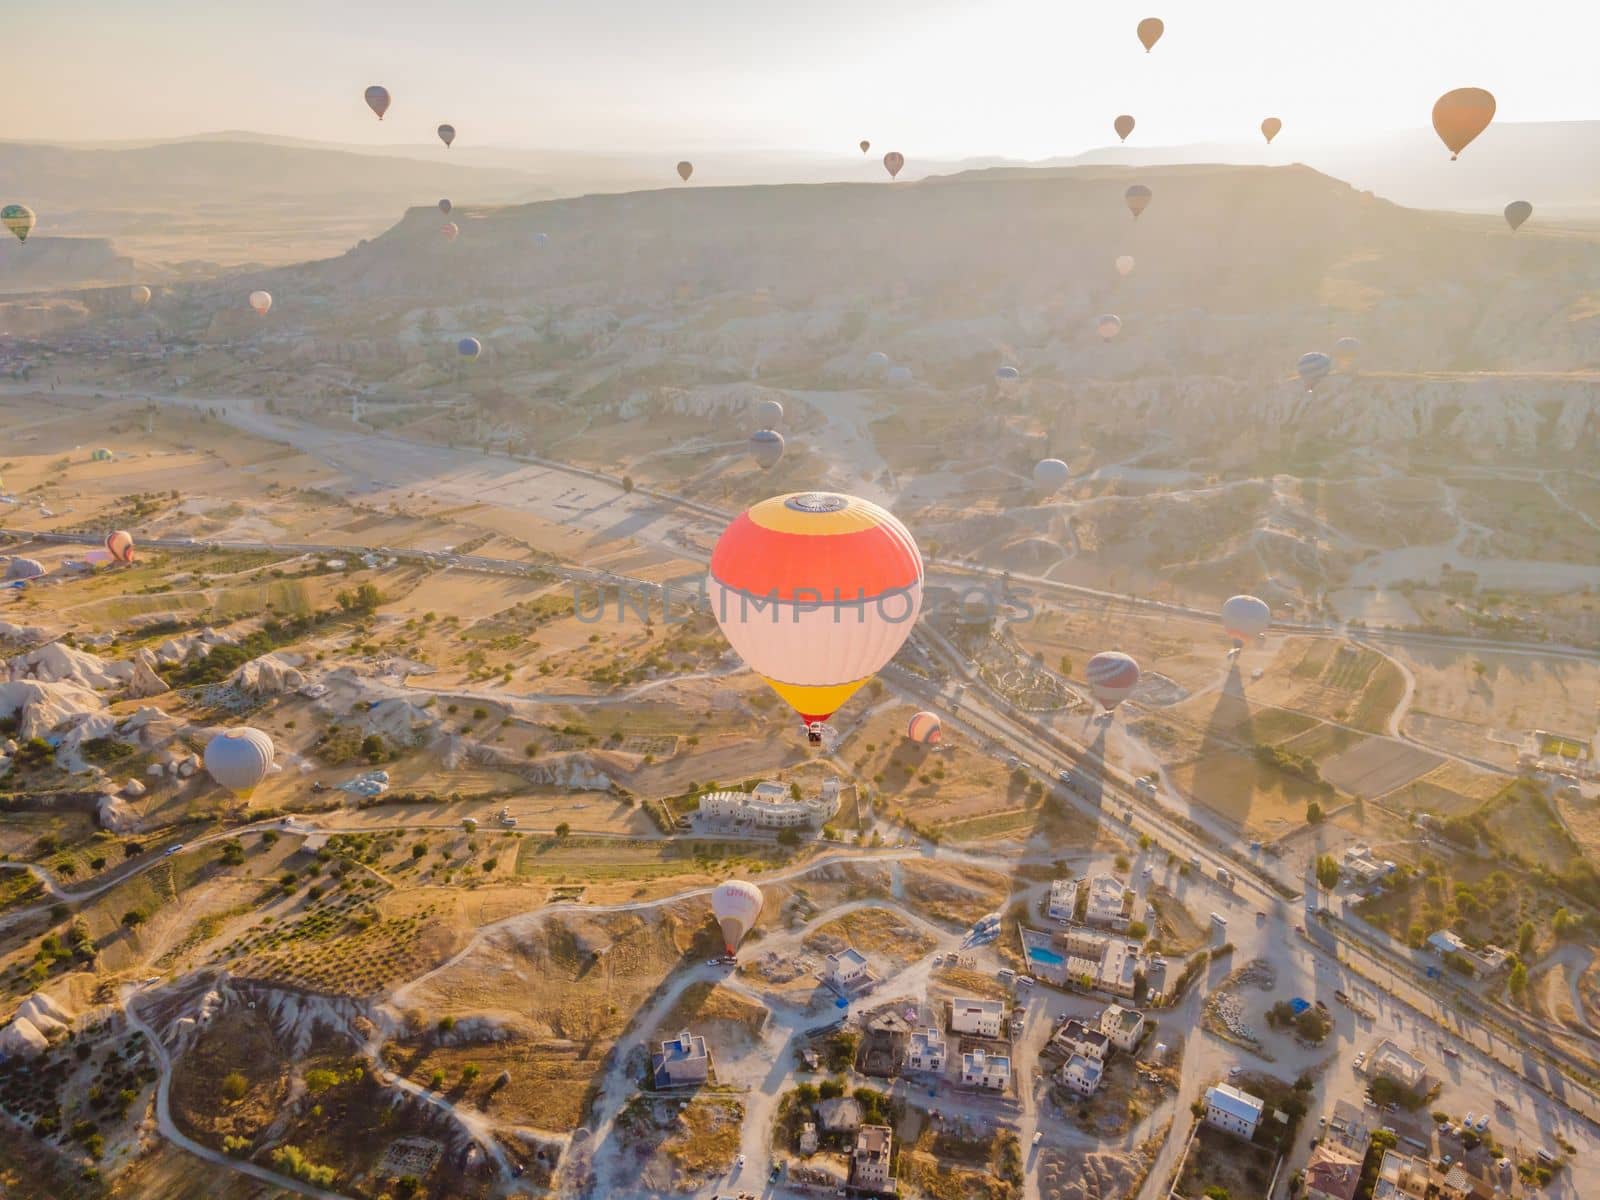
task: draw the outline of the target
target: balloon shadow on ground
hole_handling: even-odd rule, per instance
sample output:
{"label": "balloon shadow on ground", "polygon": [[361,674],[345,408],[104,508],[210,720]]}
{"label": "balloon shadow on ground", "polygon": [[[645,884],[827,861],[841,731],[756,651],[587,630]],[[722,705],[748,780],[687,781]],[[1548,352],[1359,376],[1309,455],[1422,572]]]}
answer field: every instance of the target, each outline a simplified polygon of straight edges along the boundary
{"label": "balloon shadow on ground", "polygon": [[1256,771],[1253,756],[1255,737],[1250,705],[1245,695],[1242,676],[1236,656],[1229,663],[1227,674],[1204,732],[1199,756],[1195,763],[1190,790],[1194,801],[1235,826],[1237,832],[1244,833],[1252,806]]}

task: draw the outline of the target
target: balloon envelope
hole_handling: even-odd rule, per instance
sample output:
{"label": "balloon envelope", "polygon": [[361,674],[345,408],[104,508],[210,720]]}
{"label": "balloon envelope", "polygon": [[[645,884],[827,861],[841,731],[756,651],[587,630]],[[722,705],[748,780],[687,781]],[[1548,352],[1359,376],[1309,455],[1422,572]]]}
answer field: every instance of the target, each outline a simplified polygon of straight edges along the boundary
{"label": "balloon envelope", "polygon": [[936,745],[942,740],[942,722],[936,714],[925,711],[919,711],[909,720],[906,737],[914,743]]}
{"label": "balloon envelope", "polygon": [[457,347],[459,355],[471,359],[478,357],[483,347],[477,338],[468,336],[458,340]]}
{"label": "balloon envelope", "polygon": [[921,555],[908,529],[886,509],[857,497],[825,491],[779,495],[753,506],[726,527],[712,551],[707,593],[718,623],[731,647],[808,725],[826,720],[895,655],[910,633],[920,610],[924,575]]}
{"label": "balloon envelope", "polygon": [[1248,595],[1235,595],[1224,602],[1221,609],[1221,617],[1225,629],[1231,637],[1241,642],[1253,639],[1266,631],[1270,623],[1270,608],[1265,602],[1256,597]]}
{"label": "balloon envelope", "polygon": [[1277,117],[1268,117],[1262,121],[1260,129],[1269,145],[1281,130],[1283,122]]}
{"label": "balloon envelope", "polygon": [[860,150],[864,156],[870,149],[870,141],[866,140],[862,140],[859,144]]}
{"label": "balloon envelope", "polygon": [[1033,468],[1032,476],[1035,486],[1046,494],[1053,494],[1070,479],[1070,469],[1064,461],[1054,458],[1047,458],[1039,461]]}
{"label": "balloon envelope", "polygon": [[446,222],[441,228],[441,235],[448,241],[453,242],[459,234],[459,228],[457,224],[453,222]]}
{"label": "balloon envelope", "polygon": [[248,795],[265,777],[273,766],[274,748],[272,740],[266,733],[248,726],[244,726],[218,733],[207,743],[204,753],[204,765],[216,783],[237,795]]}
{"label": "balloon envelope", "polygon": [[1152,197],[1151,189],[1145,185],[1135,184],[1127,188],[1125,192],[1125,203],[1136,220],[1148,206]]}
{"label": "balloon envelope", "polygon": [[1301,379],[1306,383],[1308,391],[1313,390],[1317,382],[1327,376],[1332,366],[1332,361],[1327,354],[1319,352],[1309,352],[1301,356],[1297,363],[1297,371]]}
{"label": "balloon envelope", "polygon": [[1000,367],[996,370],[995,377],[998,382],[1003,383],[1014,382],[1020,380],[1020,371],[1013,366],[1006,365]]}
{"label": "balloon envelope", "polygon": [[271,294],[263,290],[257,290],[249,294],[249,304],[259,315],[264,315],[272,308],[273,300]]}
{"label": "balloon envelope", "polygon": [[152,297],[152,291],[148,286],[142,285],[137,285],[132,288],[130,293],[131,297],[136,304],[144,305],[149,303]]}
{"label": "balloon envelope", "polygon": [[451,212],[453,206],[451,201],[447,197],[438,201],[438,208],[442,214],[447,215]]}
{"label": "balloon envelope", "polygon": [[677,162],[676,170],[681,180],[687,182],[693,173],[693,165],[688,160]]}
{"label": "balloon envelope", "polygon": [[1119,275],[1126,277],[1131,273],[1135,265],[1135,261],[1132,256],[1124,255],[1117,258],[1115,264]]}
{"label": "balloon envelope", "polygon": [[782,421],[784,416],[784,409],[780,402],[771,398],[767,398],[760,401],[756,407],[756,415],[757,429],[776,429]]}
{"label": "balloon envelope", "polygon": [[21,204],[9,204],[0,209],[0,222],[22,242],[26,241],[36,222],[36,216],[31,208]]}
{"label": "balloon envelope", "polygon": [[5,577],[6,581],[24,580],[38,577],[44,574],[44,567],[36,560],[24,557],[13,557],[7,562]]}
{"label": "balloon envelope", "polygon": [[1132,656],[1119,652],[1103,652],[1092,657],[1086,667],[1086,677],[1091,693],[1107,711],[1112,710],[1131,694],[1140,679],[1140,668]]}
{"label": "balloon envelope", "polygon": [[1137,37],[1148,53],[1161,37],[1164,31],[1164,22],[1158,18],[1150,17],[1140,21],[1137,27]]}
{"label": "balloon envelope", "polygon": [[1343,336],[1336,340],[1334,348],[1335,358],[1341,368],[1348,369],[1353,366],[1359,354],[1361,346],[1359,340],[1351,336]]}
{"label": "balloon envelope", "polygon": [[904,156],[898,152],[888,152],[884,157],[883,162],[886,169],[892,178],[896,177],[904,165]]}
{"label": "balloon envelope", "polygon": [[867,364],[871,367],[879,369],[886,369],[890,364],[889,356],[885,353],[881,351],[875,351],[868,354],[866,360]]}
{"label": "balloon envelope", "polygon": [[730,955],[734,954],[739,944],[757,922],[764,902],[763,893],[755,884],[742,880],[728,880],[718,885],[712,892],[711,902],[713,914],[722,932],[726,951]]}
{"label": "balloon envelope", "polygon": [[753,433],[748,441],[752,455],[763,470],[769,470],[781,460],[784,452],[784,440],[781,434],[769,428],[762,428]]}
{"label": "balloon envelope", "polygon": [[1105,314],[1096,319],[1096,331],[1103,341],[1108,342],[1116,337],[1120,330],[1122,323],[1119,317],[1113,314]]}
{"label": "balloon envelope", "polygon": [[389,92],[382,85],[371,85],[365,91],[365,101],[381,122],[391,103]]}
{"label": "balloon envelope", "polygon": [[1135,120],[1133,116],[1124,114],[1116,117],[1114,121],[1114,129],[1121,141],[1125,142],[1127,138],[1135,128]]}
{"label": "balloon envelope", "polygon": [[1531,203],[1519,200],[1514,201],[1507,205],[1504,211],[1505,218],[1512,231],[1516,231],[1532,214],[1533,210]]}
{"label": "balloon envelope", "polygon": [[124,563],[131,563],[134,558],[134,542],[130,534],[124,530],[116,530],[106,538],[105,546],[112,559]]}
{"label": "balloon envelope", "polygon": [[1432,110],[1432,123],[1439,137],[1452,152],[1452,160],[1490,124],[1496,111],[1495,97],[1486,90],[1478,88],[1462,88],[1453,90],[1440,97]]}
{"label": "balloon envelope", "polygon": [[455,139],[456,135],[455,127],[449,124],[442,124],[438,126],[437,133],[439,137],[448,149]]}

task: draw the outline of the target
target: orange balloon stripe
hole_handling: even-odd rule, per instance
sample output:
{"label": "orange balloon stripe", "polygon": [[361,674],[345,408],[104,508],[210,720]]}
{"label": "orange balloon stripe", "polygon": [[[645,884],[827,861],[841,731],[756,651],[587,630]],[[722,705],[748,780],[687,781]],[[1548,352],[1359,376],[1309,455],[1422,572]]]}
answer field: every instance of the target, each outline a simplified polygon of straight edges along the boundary
{"label": "orange balloon stripe", "polygon": [[901,528],[881,526],[856,532],[812,535],[780,532],[760,527],[747,512],[731,523],[714,549],[710,569],[712,576],[728,588],[763,598],[775,595],[780,602],[821,603],[868,601],[919,584],[922,578],[920,557]]}

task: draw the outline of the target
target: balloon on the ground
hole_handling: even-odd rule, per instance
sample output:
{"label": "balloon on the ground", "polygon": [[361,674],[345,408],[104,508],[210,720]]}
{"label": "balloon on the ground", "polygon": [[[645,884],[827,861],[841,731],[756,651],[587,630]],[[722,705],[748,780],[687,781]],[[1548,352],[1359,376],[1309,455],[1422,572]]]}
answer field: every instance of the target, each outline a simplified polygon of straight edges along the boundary
{"label": "balloon on the ground", "polygon": [[783,405],[778,400],[770,398],[764,398],[756,405],[756,415],[757,427],[763,429],[777,429],[785,416]]}
{"label": "balloon on the ground", "polygon": [[859,147],[862,154],[865,155],[870,149],[870,141],[864,139],[859,142]]}
{"label": "balloon on the ground", "polygon": [[1126,653],[1111,651],[1097,654],[1091,658],[1085,668],[1086,678],[1092,695],[1108,712],[1114,709],[1133,692],[1140,678],[1140,669],[1136,661]]}
{"label": "balloon on the ground", "polygon": [[1150,187],[1140,184],[1135,184],[1127,188],[1125,192],[1125,203],[1136,220],[1148,206],[1152,198],[1152,193]]}
{"label": "balloon on the ground", "polygon": [[273,741],[266,733],[247,725],[217,733],[207,744],[204,753],[204,764],[208,773],[217,784],[238,796],[248,796],[271,770],[275,753]]}
{"label": "balloon on the ground", "polygon": [[43,565],[36,560],[24,557],[13,557],[7,562],[5,576],[6,581],[27,580],[42,576],[45,572]]}
{"label": "balloon on the ground", "polygon": [[1121,141],[1125,142],[1135,127],[1135,118],[1130,115],[1124,114],[1116,117],[1114,121],[1114,129]]}
{"label": "balloon on the ground", "polygon": [[1297,372],[1309,391],[1314,390],[1316,383],[1328,376],[1333,364],[1328,354],[1317,352],[1308,352],[1300,357],[1297,363]]}
{"label": "balloon on the ground", "polygon": [[1122,255],[1117,258],[1115,262],[1116,269],[1121,276],[1126,277],[1133,271],[1135,264],[1135,260],[1132,256]]}
{"label": "balloon on the ground", "polygon": [[1020,379],[1020,372],[1015,366],[1003,365],[996,370],[995,377],[997,382],[1003,384],[1015,382]]}
{"label": "balloon on the ground", "polygon": [[764,470],[768,470],[775,466],[783,457],[785,443],[781,434],[770,428],[762,428],[751,434],[749,444],[752,455],[759,466]]}
{"label": "balloon on the ground", "polygon": [[677,163],[676,168],[677,173],[682,181],[687,182],[690,178],[694,169],[691,162],[685,160]]}
{"label": "balloon on the ground", "polygon": [[1532,215],[1533,209],[1531,203],[1520,200],[1514,201],[1507,205],[1504,211],[1505,218],[1513,233]]}
{"label": "balloon on the ground", "polygon": [[924,575],[922,557],[911,534],[893,514],[867,500],[839,493],[807,492],[775,496],[750,508],[727,526],[712,551],[708,595],[717,621],[731,647],[810,727],[827,719],[892,659],[910,634],[920,610]]}
{"label": "balloon on the ground", "polygon": [[148,304],[152,298],[153,293],[149,287],[145,285],[136,285],[131,289],[130,294],[132,299],[136,304],[143,305]]}
{"label": "balloon on the ground", "polygon": [[257,290],[250,293],[249,298],[249,304],[258,315],[264,315],[272,308],[273,300],[271,294],[263,290]]}
{"label": "balloon on the ground", "polygon": [[1164,33],[1164,22],[1159,18],[1150,17],[1141,20],[1137,27],[1137,37],[1148,53]]}
{"label": "balloon on the ground", "polygon": [[458,354],[464,358],[475,359],[481,354],[482,348],[481,342],[474,337],[468,336],[459,340],[457,344]]}
{"label": "balloon on the ground", "polygon": [[1346,335],[1336,340],[1334,348],[1336,361],[1341,368],[1347,370],[1354,365],[1360,353],[1361,343],[1355,337]]}
{"label": "balloon on the ground", "polygon": [[1070,469],[1064,461],[1054,458],[1045,458],[1036,463],[1032,472],[1033,483],[1045,495],[1052,494],[1061,488],[1070,479]]}
{"label": "balloon on the ground", "polygon": [[925,711],[919,711],[909,720],[906,737],[911,741],[920,744],[937,745],[942,739],[942,721],[936,714]]}
{"label": "balloon on the ground", "polygon": [[1262,121],[1260,129],[1269,145],[1281,130],[1283,121],[1276,117],[1268,117]]}
{"label": "balloon on the ground", "polygon": [[118,530],[113,532],[106,538],[105,547],[113,560],[124,563],[132,563],[134,559],[134,542],[132,537],[126,530]]}
{"label": "balloon on the ground", "polygon": [[884,166],[893,179],[897,177],[904,165],[905,160],[903,154],[893,151],[886,153],[883,159]]}
{"label": "balloon on the ground", "polygon": [[1095,327],[1098,335],[1103,341],[1108,342],[1114,339],[1120,331],[1122,324],[1120,317],[1114,314],[1104,314],[1097,318]]}
{"label": "balloon on the ground", "polygon": [[390,95],[387,89],[380,85],[371,85],[365,91],[365,100],[370,109],[375,113],[381,122],[391,103]]}
{"label": "balloon on the ground", "polygon": [[438,201],[438,208],[443,215],[449,215],[453,206],[451,201],[446,197]]}
{"label": "balloon on the ground", "polygon": [[1271,615],[1269,606],[1257,597],[1241,594],[1228,598],[1221,607],[1221,617],[1225,630],[1235,641],[1236,645],[1252,640],[1265,632],[1269,626]]}
{"label": "balloon on the ground", "polygon": [[711,901],[713,914],[721,930],[727,955],[733,955],[742,940],[756,924],[765,900],[758,885],[742,880],[728,880],[718,885],[713,891]]}
{"label": "balloon on the ground", "polygon": [[1495,97],[1486,90],[1478,88],[1462,88],[1453,90],[1440,97],[1432,111],[1432,121],[1437,134],[1452,153],[1452,161],[1492,122],[1496,109]]}
{"label": "balloon on the ground", "polygon": [[442,124],[438,126],[437,133],[440,139],[448,149],[455,139],[456,135],[455,127],[449,124]]}
{"label": "balloon on the ground", "polygon": [[27,205],[13,203],[0,208],[0,222],[22,242],[26,241],[36,222],[36,215]]}
{"label": "balloon on the ground", "polygon": [[441,233],[446,241],[453,242],[459,234],[459,226],[453,222],[446,222],[441,228]]}

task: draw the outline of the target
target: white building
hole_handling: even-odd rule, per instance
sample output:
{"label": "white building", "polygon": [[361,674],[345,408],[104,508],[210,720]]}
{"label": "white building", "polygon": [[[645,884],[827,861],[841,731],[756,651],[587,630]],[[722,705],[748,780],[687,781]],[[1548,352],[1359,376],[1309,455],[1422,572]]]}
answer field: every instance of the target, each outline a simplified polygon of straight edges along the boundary
{"label": "white building", "polygon": [[1100,1085],[1103,1075],[1104,1065],[1099,1059],[1082,1055],[1074,1055],[1069,1059],[1060,1072],[1060,1077],[1064,1085],[1076,1094],[1087,1097],[1094,1095]]}
{"label": "white building", "polygon": [[1065,957],[1064,974],[1066,982],[1104,991],[1125,998],[1131,998],[1136,992],[1138,971],[1143,960],[1139,944],[1112,935],[1081,928],[1058,931],[1055,941],[1061,947]]}
{"label": "white building", "polygon": [[1049,918],[1059,921],[1071,921],[1075,919],[1078,882],[1070,879],[1062,879],[1051,882],[1047,911]]}
{"label": "white building", "polygon": [[1110,1040],[1101,1030],[1089,1028],[1076,1018],[1065,1023],[1052,1040],[1070,1056],[1091,1058],[1102,1062],[1110,1050]]}
{"label": "white building", "polygon": [[962,1054],[962,1084],[996,1090],[1004,1090],[1009,1081],[1011,1069],[1009,1056],[989,1054],[981,1049]]}
{"label": "white building", "polygon": [[868,966],[866,958],[852,947],[846,947],[843,951],[826,955],[828,982],[845,989],[868,975]]}
{"label": "white building", "polygon": [[824,780],[818,797],[795,800],[789,790],[780,783],[770,780],[759,782],[749,794],[739,790],[710,792],[700,798],[698,811],[709,819],[730,821],[766,829],[779,829],[809,826],[818,829],[836,813],[839,803],[840,782],[836,777]]}
{"label": "white building", "polygon": [[1124,887],[1123,882],[1114,875],[1105,874],[1092,877],[1087,884],[1088,889],[1085,922],[1090,925],[1124,932],[1141,916],[1142,906],[1135,893]]}
{"label": "white building", "polygon": [[911,1033],[905,1063],[906,1069],[940,1073],[945,1069],[947,1058],[947,1045],[936,1029],[928,1028]]}
{"label": "white building", "polygon": [[888,1191],[891,1187],[892,1131],[888,1126],[865,1125],[859,1130],[850,1166],[849,1184],[856,1189],[878,1192]]}
{"label": "white building", "polygon": [[1208,1088],[1205,1094],[1205,1121],[1212,1126],[1246,1139],[1253,1138],[1263,1112],[1263,1101],[1226,1084],[1217,1084]]}
{"label": "white building", "polygon": [[1004,1001],[957,996],[951,1000],[951,1030],[960,1033],[967,1033],[989,1038],[1000,1038],[1004,1019]]}
{"label": "white building", "polygon": [[1145,1028],[1145,1016],[1138,1011],[1113,1004],[1106,1008],[1102,1014],[1099,1028],[1116,1048],[1131,1053],[1137,1045]]}
{"label": "white building", "polygon": [[1452,930],[1444,929],[1435,932],[1428,937],[1428,946],[1441,956],[1452,954],[1470,955],[1470,950],[1466,943]]}

